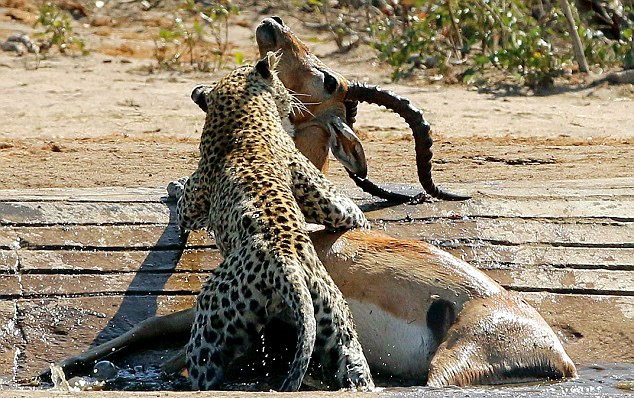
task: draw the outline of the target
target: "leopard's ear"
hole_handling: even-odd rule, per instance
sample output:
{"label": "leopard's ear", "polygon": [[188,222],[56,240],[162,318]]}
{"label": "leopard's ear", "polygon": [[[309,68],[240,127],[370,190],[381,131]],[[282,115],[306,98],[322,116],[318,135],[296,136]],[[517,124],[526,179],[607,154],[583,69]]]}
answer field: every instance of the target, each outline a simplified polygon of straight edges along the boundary
{"label": "leopard's ear", "polygon": [[191,94],[191,98],[193,102],[197,104],[203,112],[207,113],[208,109],[208,95],[213,89],[214,85],[198,85],[193,89]]}
{"label": "leopard's ear", "polygon": [[256,63],[255,68],[262,77],[266,79],[271,79],[273,72],[277,66],[281,57],[280,51],[275,52],[269,52],[260,60]]}

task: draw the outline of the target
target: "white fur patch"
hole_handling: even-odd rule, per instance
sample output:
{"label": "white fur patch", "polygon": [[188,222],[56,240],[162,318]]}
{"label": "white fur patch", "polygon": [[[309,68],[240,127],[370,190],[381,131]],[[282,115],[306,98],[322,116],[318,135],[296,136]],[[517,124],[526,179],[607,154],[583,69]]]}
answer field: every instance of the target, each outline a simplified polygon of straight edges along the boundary
{"label": "white fur patch", "polygon": [[282,117],[282,125],[284,129],[289,135],[291,138],[295,138],[295,128],[288,117],[284,117],[283,119]]}
{"label": "white fur patch", "polygon": [[359,301],[353,299],[348,301],[364,353],[372,369],[379,369],[393,375],[413,380],[422,379],[427,374],[432,355],[436,352],[437,348],[432,332],[424,323],[425,314],[421,314],[421,319],[411,322],[398,318],[373,304]]}

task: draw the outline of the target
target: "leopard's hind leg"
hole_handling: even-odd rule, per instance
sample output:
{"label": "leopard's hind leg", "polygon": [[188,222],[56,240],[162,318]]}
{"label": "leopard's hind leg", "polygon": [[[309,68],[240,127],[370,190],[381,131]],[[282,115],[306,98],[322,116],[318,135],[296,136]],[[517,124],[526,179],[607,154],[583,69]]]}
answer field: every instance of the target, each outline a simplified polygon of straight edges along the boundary
{"label": "leopard's hind leg", "polygon": [[323,225],[329,230],[342,230],[358,228],[369,228],[369,224],[363,213],[351,199],[337,192],[333,184],[315,167],[301,153],[297,152],[294,160],[290,165],[293,181],[293,193],[307,221]]}
{"label": "leopard's hind leg", "polygon": [[295,357],[288,375],[281,387],[281,391],[296,391],[300,388],[312,354],[315,341],[315,321],[310,292],[301,274],[293,271],[298,269],[296,265],[283,264],[285,258],[257,256],[263,251],[253,250],[246,251],[254,254],[246,259],[234,254],[227,256],[203,287],[197,299],[196,314],[189,342],[186,349],[187,363],[193,388],[205,390],[218,388],[223,380],[225,368],[237,357],[243,354],[258,335],[271,315],[280,312],[282,308],[290,307],[295,318],[298,332],[298,339]]}
{"label": "leopard's hind leg", "polygon": [[260,331],[263,321],[258,318],[265,316],[265,311],[255,308],[251,311],[247,310],[250,296],[255,300],[262,298],[250,288],[242,289],[235,282],[245,279],[242,269],[242,263],[237,255],[228,255],[215,270],[203,286],[197,298],[196,311],[189,341],[186,347],[186,360],[193,389],[200,390],[209,390],[218,388],[223,381],[226,367],[230,364],[233,359],[248,349],[250,344]]}
{"label": "leopard's hind leg", "polygon": [[311,291],[317,292],[313,297],[317,327],[316,348],[327,384],[331,387],[342,388],[355,388],[366,390],[373,388],[374,384],[367,361],[365,357],[355,329],[351,313],[341,293],[334,285],[319,280],[314,282]]}

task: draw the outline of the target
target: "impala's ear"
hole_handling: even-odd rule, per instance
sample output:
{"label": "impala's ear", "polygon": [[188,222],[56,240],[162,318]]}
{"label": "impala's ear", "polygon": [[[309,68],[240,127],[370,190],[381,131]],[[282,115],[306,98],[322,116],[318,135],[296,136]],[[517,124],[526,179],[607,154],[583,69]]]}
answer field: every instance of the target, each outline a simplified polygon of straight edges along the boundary
{"label": "impala's ear", "polygon": [[359,139],[350,127],[337,116],[333,116],[327,123],[328,129],[330,134],[329,141],[330,148],[334,156],[344,165],[346,169],[353,173],[360,178],[365,178],[367,175],[367,164],[363,147]]}
{"label": "impala's ear", "polygon": [[255,68],[262,77],[269,80],[272,76],[272,71],[274,71],[278,64],[281,57],[280,51],[276,52],[268,52],[266,56],[265,56],[260,60],[256,63]]}
{"label": "impala's ear", "polygon": [[208,95],[213,89],[214,85],[198,85],[193,89],[191,94],[191,98],[193,102],[197,104],[203,112],[207,113],[208,109]]}

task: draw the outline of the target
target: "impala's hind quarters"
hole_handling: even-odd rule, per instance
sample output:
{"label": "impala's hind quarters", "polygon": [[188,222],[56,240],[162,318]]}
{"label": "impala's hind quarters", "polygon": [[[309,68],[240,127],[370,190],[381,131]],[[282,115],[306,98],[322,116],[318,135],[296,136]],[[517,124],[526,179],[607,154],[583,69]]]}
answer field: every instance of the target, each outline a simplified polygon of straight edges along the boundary
{"label": "impala's hind quarters", "polygon": [[366,356],[372,368],[417,383],[423,383],[429,372],[428,386],[496,384],[576,376],[575,367],[552,330],[535,309],[514,294],[506,291],[484,273],[465,262],[425,242],[396,239],[375,231],[351,231],[340,237],[330,236],[321,231],[313,234],[313,240],[320,257],[349,302]]}
{"label": "impala's hind quarters", "polygon": [[450,385],[465,386],[477,384],[503,384],[561,378],[576,377],[577,373],[575,366],[564,350],[559,340],[537,311],[514,294],[505,291],[501,294],[473,300],[466,304],[455,323],[450,329],[431,362],[428,382],[428,386],[439,387]]}

